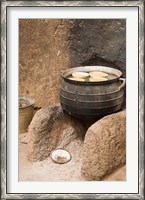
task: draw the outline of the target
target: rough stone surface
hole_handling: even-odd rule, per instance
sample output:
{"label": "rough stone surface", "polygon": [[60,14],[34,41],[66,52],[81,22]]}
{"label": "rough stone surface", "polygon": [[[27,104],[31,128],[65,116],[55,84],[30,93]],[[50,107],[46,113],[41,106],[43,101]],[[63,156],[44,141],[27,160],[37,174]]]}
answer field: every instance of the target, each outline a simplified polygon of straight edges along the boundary
{"label": "rough stone surface", "polygon": [[77,120],[73,119],[72,117],[67,114],[63,112],[62,108],[59,106],[51,107],[53,106],[49,106],[43,108],[36,112],[36,113],[29,127],[28,140],[28,159],[31,161],[40,161],[46,159],[54,148],[62,148],[67,147],[67,145],[71,142],[76,139],[78,139],[82,140],[85,133],[85,130],[81,123]]}
{"label": "rough stone surface", "polygon": [[90,127],[86,133],[85,138],[83,152],[82,169],[81,167],[82,175],[88,180],[100,180],[104,178],[105,176],[110,174],[115,170],[122,166],[126,163],[126,116],[125,111],[122,111],[117,113],[106,116],[95,123]]}
{"label": "rough stone surface", "polygon": [[89,65],[103,65],[119,69],[123,72],[123,76],[125,77],[126,65],[126,23],[125,19],[70,19],[51,19],[19,19],[19,32],[20,44],[19,48],[20,52],[19,56],[20,58],[19,66],[20,70],[19,87],[19,91],[20,95],[29,95],[36,99],[36,106],[41,107],[48,105],[48,104],[55,105],[59,102],[59,94],[61,79],[61,70],[74,67]]}

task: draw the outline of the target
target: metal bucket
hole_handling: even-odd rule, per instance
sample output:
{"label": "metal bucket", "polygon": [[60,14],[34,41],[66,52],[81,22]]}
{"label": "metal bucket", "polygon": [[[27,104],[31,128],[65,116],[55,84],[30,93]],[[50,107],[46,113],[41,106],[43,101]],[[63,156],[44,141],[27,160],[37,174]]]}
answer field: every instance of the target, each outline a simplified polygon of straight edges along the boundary
{"label": "metal bucket", "polygon": [[34,108],[35,100],[29,97],[24,96],[20,96],[22,97],[19,97],[19,132],[22,133],[27,132],[28,128],[29,125],[33,117],[34,112]]}
{"label": "metal bucket", "polygon": [[[113,113],[120,110],[122,106],[124,99],[125,78],[121,78],[122,72],[119,70],[113,68],[101,66],[83,66],[85,67],[81,67],[71,68],[66,70],[62,72],[61,76],[62,76],[63,80],[60,91],[60,101],[63,108],[66,111],[73,116],[79,119],[86,120],[93,120],[97,119],[102,116]],[[108,73],[113,74],[117,77],[115,78],[110,80],[98,82],[81,82],[69,79],[68,76],[74,72],[78,71],[89,72],[92,71],[102,71]]]}

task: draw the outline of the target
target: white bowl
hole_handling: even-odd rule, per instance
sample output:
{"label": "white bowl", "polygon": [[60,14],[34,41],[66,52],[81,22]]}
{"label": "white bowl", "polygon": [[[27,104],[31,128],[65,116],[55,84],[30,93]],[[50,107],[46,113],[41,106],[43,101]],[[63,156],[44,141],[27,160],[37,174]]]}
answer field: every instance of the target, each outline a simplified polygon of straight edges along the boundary
{"label": "white bowl", "polygon": [[51,159],[56,163],[63,164],[69,162],[71,160],[71,156],[68,151],[67,151],[63,149],[56,149],[52,151],[50,155]]}

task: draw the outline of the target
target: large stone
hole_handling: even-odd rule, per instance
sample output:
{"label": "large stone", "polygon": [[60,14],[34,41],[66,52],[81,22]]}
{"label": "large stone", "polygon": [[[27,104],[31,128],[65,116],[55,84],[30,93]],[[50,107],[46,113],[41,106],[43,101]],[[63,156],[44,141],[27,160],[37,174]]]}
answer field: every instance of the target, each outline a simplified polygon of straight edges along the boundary
{"label": "large stone", "polygon": [[85,130],[81,123],[77,120],[76,120],[69,115],[63,112],[62,108],[59,106],[51,107],[53,106],[49,106],[43,108],[36,112],[36,113],[29,127],[28,136],[28,159],[32,161],[40,161],[46,159],[49,155],[51,151],[57,147],[58,148],[62,148],[66,147],[69,143],[76,139],[82,139],[85,132]]}
{"label": "large stone", "polygon": [[82,175],[88,180],[100,180],[105,177],[105,176],[110,174],[115,170],[122,166],[126,163],[126,116],[125,111],[122,111],[117,113],[106,116],[95,123],[90,127],[86,133],[84,144],[82,163],[82,169],[81,167]]}

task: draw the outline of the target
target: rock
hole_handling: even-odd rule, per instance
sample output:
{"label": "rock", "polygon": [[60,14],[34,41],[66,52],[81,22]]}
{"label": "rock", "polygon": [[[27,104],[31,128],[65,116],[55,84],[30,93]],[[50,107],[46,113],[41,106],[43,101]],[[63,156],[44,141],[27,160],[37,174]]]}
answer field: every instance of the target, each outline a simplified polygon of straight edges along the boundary
{"label": "rock", "polygon": [[28,159],[31,161],[40,161],[46,159],[49,155],[52,150],[52,149],[59,148],[63,148],[67,146],[70,142],[77,138],[81,140],[85,132],[85,130],[79,121],[76,120],[69,115],[63,112],[62,108],[59,106],[51,107],[53,106],[47,106],[49,107],[44,107],[38,111],[36,113],[32,120],[31,124],[30,124],[28,132]]}
{"label": "rock", "polygon": [[90,127],[86,133],[84,144],[83,153],[82,164],[81,171],[83,176],[88,180],[100,180],[105,177],[105,176],[110,174],[115,170],[122,166],[126,163],[126,116],[125,111],[122,111],[117,113],[106,116],[101,119],[95,123]]}

